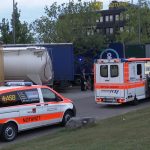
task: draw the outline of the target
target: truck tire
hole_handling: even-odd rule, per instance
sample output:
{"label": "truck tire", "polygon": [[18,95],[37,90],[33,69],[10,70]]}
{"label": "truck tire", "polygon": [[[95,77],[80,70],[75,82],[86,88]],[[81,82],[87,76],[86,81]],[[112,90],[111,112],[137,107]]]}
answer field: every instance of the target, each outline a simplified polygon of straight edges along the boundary
{"label": "truck tire", "polygon": [[73,113],[69,110],[70,111],[66,111],[64,114],[61,124],[63,126],[65,126],[68,121],[73,117]]}
{"label": "truck tire", "polygon": [[12,141],[16,138],[18,130],[17,131],[17,126],[13,123],[7,123],[7,125],[6,123],[2,129],[1,138],[1,139],[8,142],[11,141]]}

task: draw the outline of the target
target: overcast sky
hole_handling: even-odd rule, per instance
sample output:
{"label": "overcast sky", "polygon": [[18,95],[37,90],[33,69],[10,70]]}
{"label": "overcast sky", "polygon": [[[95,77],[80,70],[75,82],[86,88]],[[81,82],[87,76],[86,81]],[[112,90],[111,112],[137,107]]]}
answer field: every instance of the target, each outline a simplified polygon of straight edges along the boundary
{"label": "overcast sky", "polygon": [[[44,7],[46,6],[50,6],[53,2],[57,2],[59,4],[65,3],[69,1],[70,0],[16,0],[14,1],[18,3],[18,9],[21,10],[21,18],[20,16],[21,21],[25,21],[29,23],[30,23],[36,19],[42,17],[40,16],[44,15]],[[0,23],[2,19],[2,18],[6,18],[6,19],[10,20],[13,9],[13,0],[1,0],[0,9]],[[108,6],[111,1],[112,0],[98,0],[102,2],[103,2],[103,7],[104,9],[108,9]],[[88,2],[92,0],[81,0]],[[138,0],[133,0],[135,2]],[[123,1],[128,1],[126,0],[122,0]],[[122,1],[120,0],[118,0],[118,1]],[[76,1],[78,0],[73,0]]]}

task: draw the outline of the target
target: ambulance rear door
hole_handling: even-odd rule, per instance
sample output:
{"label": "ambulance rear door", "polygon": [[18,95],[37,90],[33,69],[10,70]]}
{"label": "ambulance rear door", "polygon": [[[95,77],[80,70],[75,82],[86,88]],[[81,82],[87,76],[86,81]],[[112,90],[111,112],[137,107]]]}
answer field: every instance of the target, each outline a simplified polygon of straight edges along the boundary
{"label": "ambulance rear door", "polygon": [[96,97],[110,98],[110,99],[118,97],[118,98],[123,97],[124,97],[124,90],[122,89],[120,89],[121,83],[122,85],[124,81],[123,74],[123,63],[119,62],[120,63],[111,63],[97,64],[96,67],[96,85],[99,85],[97,89],[96,87]]}
{"label": "ambulance rear door", "polygon": [[123,63],[107,63],[103,64],[97,64],[96,67],[96,83],[113,83],[111,84],[123,83]]}

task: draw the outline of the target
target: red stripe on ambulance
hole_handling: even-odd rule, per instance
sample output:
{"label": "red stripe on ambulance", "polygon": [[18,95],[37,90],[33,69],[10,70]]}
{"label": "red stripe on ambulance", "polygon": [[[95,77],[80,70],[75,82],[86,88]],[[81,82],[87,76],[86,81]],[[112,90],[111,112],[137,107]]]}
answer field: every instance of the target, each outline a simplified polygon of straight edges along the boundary
{"label": "red stripe on ambulance", "polygon": [[64,113],[62,112],[57,112],[59,113],[47,114],[42,114],[36,115],[26,116],[18,117],[10,118],[0,119],[0,124],[2,124],[6,123],[11,120],[12,120],[19,124],[24,124],[36,122],[49,120],[53,119],[57,119],[62,118]]}

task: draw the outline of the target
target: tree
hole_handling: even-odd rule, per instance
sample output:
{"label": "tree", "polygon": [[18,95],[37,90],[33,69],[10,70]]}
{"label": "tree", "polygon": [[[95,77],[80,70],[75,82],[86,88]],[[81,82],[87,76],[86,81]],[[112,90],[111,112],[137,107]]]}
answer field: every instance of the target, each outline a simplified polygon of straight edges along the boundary
{"label": "tree", "polygon": [[69,42],[74,43],[74,48],[75,46],[76,53],[80,54],[84,53],[90,49],[93,50],[97,49],[98,50],[102,46],[103,46],[104,41],[104,37],[101,35],[96,33],[96,18],[98,17],[96,11],[93,10],[93,6],[92,3],[90,3],[78,1],[77,3],[72,2],[59,5],[55,2],[50,7],[46,6],[45,9],[46,16],[43,16],[39,19],[34,22],[33,27],[35,32],[38,33],[38,40],[42,42],[48,43],[53,42],[60,42],[67,43]]}
{"label": "tree", "polygon": [[148,1],[144,0],[140,0],[138,5],[132,5],[127,8],[127,11],[126,11],[122,14],[126,20],[126,24],[123,32],[120,32],[118,36],[117,35],[117,40],[126,43],[145,43],[150,41],[150,7],[149,7],[150,5]]}
{"label": "tree", "polygon": [[[9,21],[3,18],[2,20],[1,27],[1,40],[2,40],[4,44],[12,44],[13,42],[13,20],[15,23],[15,44],[21,44],[30,43],[34,42],[33,33],[31,31],[32,28],[29,26],[27,22],[25,22],[21,23],[20,19],[20,15],[21,11],[17,9],[17,3],[15,3],[14,10],[14,14],[12,12],[12,18],[10,24]],[[14,15],[14,19],[13,16],[13,14]]]}
{"label": "tree", "polygon": [[9,23],[7,19],[6,21],[3,17],[2,21],[0,31],[1,29],[1,35],[0,40],[4,42],[6,44],[11,43],[12,39],[12,32],[10,30]]}
{"label": "tree", "polygon": [[15,30],[16,40],[15,38],[16,44],[26,43],[30,43],[34,42],[33,33],[31,33],[31,29],[28,24],[28,23],[24,21],[22,24],[20,20],[20,15],[21,11],[19,9],[18,11],[17,4],[16,2],[14,8],[14,13],[12,13],[11,25],[13,29],[13,20],[15,23]]}
{"label": "tree", "polygon": [[46,5],[45,10],[46,16],[42,16],[41,18],[34,21],[32,27],[35,32],[37,39],[37,41],[42,42],[49,43],[53,42],[57,42],[56,24],[56,22],[58,18],[57,14],[58,10],[57,4],[56,2],[52,4],[48,10],[48,8]]}

